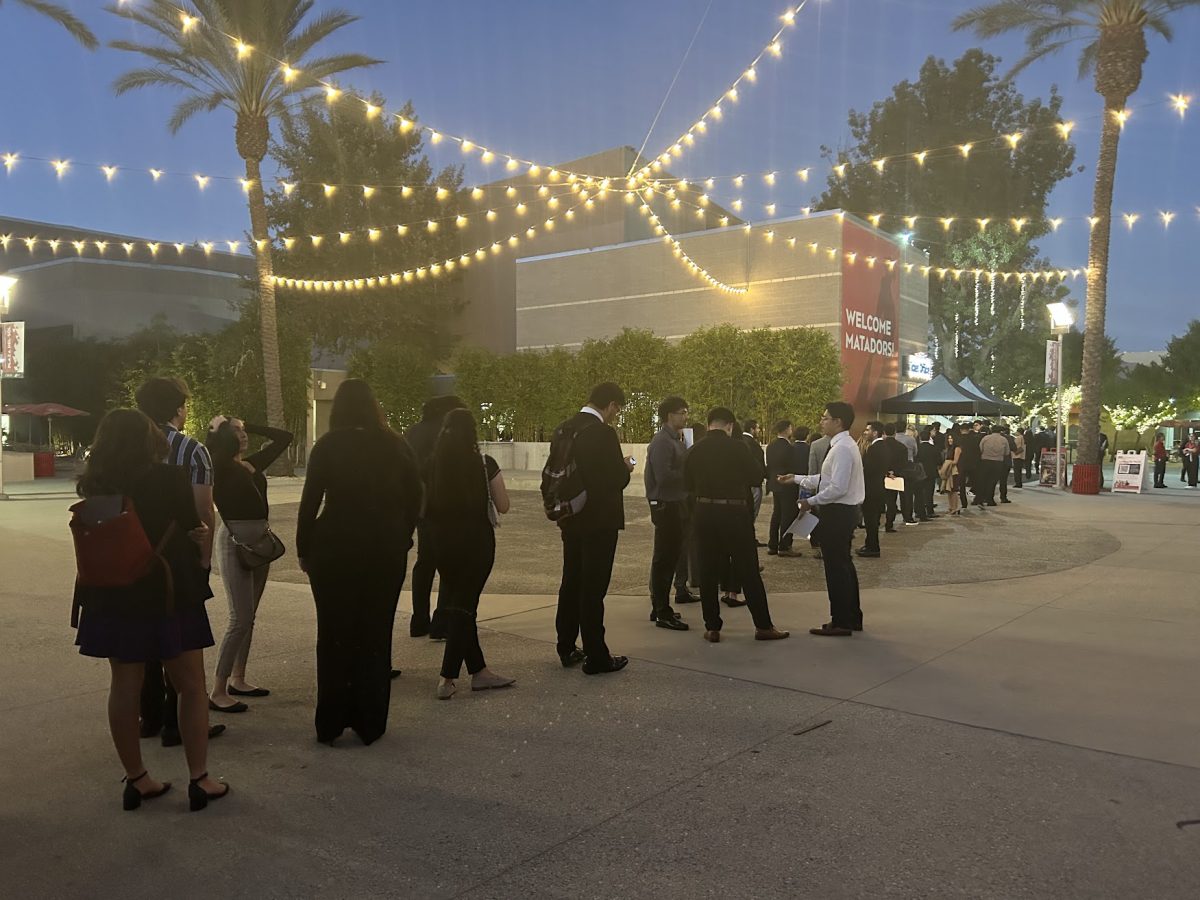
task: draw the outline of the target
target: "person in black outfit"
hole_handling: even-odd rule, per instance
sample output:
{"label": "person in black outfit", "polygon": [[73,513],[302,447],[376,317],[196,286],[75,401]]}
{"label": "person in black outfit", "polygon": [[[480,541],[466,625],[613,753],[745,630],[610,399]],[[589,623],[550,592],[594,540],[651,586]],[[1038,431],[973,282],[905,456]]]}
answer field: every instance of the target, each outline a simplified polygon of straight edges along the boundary
{"label": "person in black outfit", "polygon": [[751,520],[755,530],[755,542],[757,547],[762,547],[767,545],[757,539],[756,523],[764,497],[764,485],[767,475],[767,469],[764,449],[758,439],[758,424],[756,420],[748,419],[742,425],[742,439],[755,462],[759,475],[758,482],[751,486],[751,493],[752,505],[750,509]]}
{"label": "person in black outfit", "polygon": [[492,457],[480,454],[474,417],[465,409],[454,409],[446,415],[432,455],[426,481],[430,489],[426,515],[434,531],[442,582],[443,610],[448,629],[436,697],[449,700],[456,691],[456,683],[465,662],[473,691],[511,686],[516,681],[488,670],[479,641],[477,618],[480,597],[494,564],[498,515],[509,512],[509,500],[502,473]]}
{"label": "person in black outfit", "polygon": [[331,744],[349,726],[369,745],[386,732],[391,678],[391,641],[395,612],[421,503],[422,486],[415,458],[406,441],[387,426],[384,414],[367,383],[351,378],[338,387],[330,417],[330,431],[318,440],[311,451],[298,516],[296,546],[301,568],[308,574],[317,612],[317,703],[315,721],[318,741]]}
{"label": "person in black outfit", "polygon": [[[888,453],[888,466],[887,475],[901,477],[909,462],[907,449],[896,438],[897,426],[890,422],[883,426],[884,439],[883,444]],[[886,532],[895,533],[895,521],[898,511],[906,524],[912,522],[911,495],[906,488],[905,491],[885,490],[886,504]]]}
{"label": "person in black outfit", "polygon": [[[436,609],[430,616],[432,587],[437,570],[433,529],[422,519],[417,524],[417,558],[412,570],[412,616],[409,627],[410,637],[422,637],[426,635],[435,640],[446,639],[446,629]],[[415,456],[422,473],[427,472],[428,464],[445,417],[451,410],[465,408],[465,403],[454,394],[428,399],[422,407],[422,419],[407,430],[405,437]],[[438,606],[440,609],[440,588]]]}
{"label": "person in black outfit", "polygon": [[683,476],[683,466],[686,453],[681,432],[687,422],[688,406],[684,399],[673,395],[663,400],[657,412],[662,426],[648,445],[645,472],[645,488],[654,530],[654,542],[650,573],[651,619],[657,627],[684,632],[690,628],[670,605],[669,592],[674,579],[677,602],[691,600],[686,584],[687,561],[686,542],[690,518],[689,504]]}
{"label": "person in black outfit", "polygon": [[917,462],[924,470],[926,477],[919,486],[918,520],[927,521],[938,517],[934,510],[934,495],[938,473],[944,457],[934,441],[931,429],[927,428],[921,432],[918,450]]}
{"label": "person in black outfit", "polygon": [[967,496],[968,486],[977,498],[983,481],[982,461],[980,445],[984,435],[982,420],[970,424],[964,423],[960,426],[960,444],[961,450],[959,468],[959,487],[961,506],[965,511],[969,504]]}
{"label": "person in black outfit", "polygon": [[865,530],[865,544],[855,552],[861,557],[876,558],[880,557],[879,532],[879,521],[887,501],[884,483],[894,460],[884,441],[884,426],[877,421],[867,422],[865,430],[867,438],[871,441],[863,460],[864,486],[865,494],[862,511]]}
{"label": "person in black outfit", "polygon": [[780,420],[775,426],[776,438],[767,446],[765,454],[769,489],[772,495],[772,512],[769,529],[768,555],[778,555],[780,551],[789,551],[794,537],[786,532],[796,518],[799,489],[795,484],[779,483],[778,476],[785,474],[795,474],[794,469],[799,455],[795,452],[792,441],[793,427],[789,420]]}
{"label": "person in black outfit", "polygon": [[[620,440],[611,425],[625,404],[625,394],[615,383],[607,382],[593,387],[586,405],[575,416],[556,427],[551,444],[572,439],[573,460],[587,495],[586,503],[577,514],[558,520],[563,547],[563,567],[556,615],[557,649],[564,668],[582,663],[585,674],[599,674],[618,671],[628,665],[628,657],[612,655],[605,642],[604,601],[610,582],[619,534],[624,527],[623,493],[635,465],[631,458],[622,458]],[[575,645],[576,637],[582,638],[582,653]]]}
{"label": "person in black outfit", "polygon": [[124,810],[136,810],[144,800],[165,794],[171,785],[151,778],[143,764],[139,738],[139,707],[146,662],[161,662],[177,692],[180,706],[178,723],[190,772],[189,798],[193,812],[228,793],[229,787],[210,778],[207,771],[208,711],[202,650],[214,643],[204,603],[212,594],[203,570],[201,544],[207,546],[207,533],[197,513],[185,468],[162,464],[168,453],[168,441],[150,418],[136,410],[113,410],[102,420],[77,492],[84,500],[72,508],[75,540],[88,541],[86,530],[117,518],[128,501],[151,547],[157,549],[163,564],[153,566],[148,574],[126,587],[88,586],[92,573],[81,571],[75,587],[72,622],[77,628],[76,642],[82,655],[109,659],[111,675],[108,717],[113,742],[125,771]]}
{"label": "person in black outfit", "polygon": [[762,475],[758,462],[732,434],[737,420],[729,409],[717,407],[708,412],[708,433],[690,452],[685,463],[685,480],[689,491],[696,500],[695,532],[701,551],[701,599],[705,623],[705,640],[715,643],[720,641],[722,622],[717,594],[720,564],[725,556],[731,557],[736,577],[745,591],[746,599],[755,627],[755,640],[776,640],[789,637],[789,633],[775,628],[771,620],[766,592],[760,575],[752,521],[747,513],[748,489],[761,482]]}
{"label": "person in black outfit", "polygon": [[[285,430],[246,424],[240,419],[218,416],[210,422],[206,443],[213,462],[214,479],[213,498],[221,519],[214,544],[229,605],[229,618],[216,667],[209,709],[237,713],[249,708],[236,697],[266,697],[270,690],[246,683],[245,676],[256,614],[270,572],[270,562],[250,569],[242,565],[237,552],[238,544],[254,546],[269,529],[266,470],[291,444],[293,435]],[[254,453],[244,456],[251,434],[267,438],[269,443]]]}

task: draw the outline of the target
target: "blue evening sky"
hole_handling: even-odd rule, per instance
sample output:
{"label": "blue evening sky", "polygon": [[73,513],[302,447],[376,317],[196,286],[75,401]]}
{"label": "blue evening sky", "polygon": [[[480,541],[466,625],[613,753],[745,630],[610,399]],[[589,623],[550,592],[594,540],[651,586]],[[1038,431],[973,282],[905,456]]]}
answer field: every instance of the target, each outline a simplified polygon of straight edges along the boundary
{"label": "blue evening sky", "polygon": [[[330,49],[362,51],[387,62],[349,79],[357,88],[380,91],[394,107],[411,97],[424,122],[498,150],[553,163],[623,144],[641,145],[706,8],[708,15],[646,149],[657,154],[700,116],[767,41],[787,4],[777,0],[672,0],[344,0],[340,5],[362,17],[330,42]],[[147,167],[235,176],[240,172],[229,112],[200,115],[173,138],[164,127],[175,95],[157,88],[116,99],[109,85],[136,58],[110,49],[88,54],[54,25],[9,2],[0,9],[0,53],[5,76],[0,98],[0,152],[131,166],[110,185],[99,172],[78,168],[59,181],[47,164],[24,161],[7,178],[0,171],[0,214],[178,241],[242,236],[248,216],[237,184],[213,182],[203,194],[181,177],[152,184]],[[780,215],[792,213],[816,194],[820,145],[847,142],[846,111],[867,108],[903,78],[913,78],[929,53],[952,59],[977,41],[949,30],[949,21],[974,0],[811,0],[784,36],[783,58],[763,60],[759,78],[706,137],[671,168],[686,178],[814,167],[814,180],[806,187],[782,173],[773,191],[751,178],[742,192],[750,218],[766,217],[761,205],[776,200]],[[1142,214],[1132,234],[1120,225],[1113,235],[1108,330],[1125,350],[1159,349],[1198,312],[1196,279],[1186,264],[1200,237],[1195,163],[1200,159],[1200,10],[1178,15],[1173,45],[1154,38],[1142,88],[1130,103],[1135,112],[1122,142],[1115,210]],[[1066,97],[1065,115],[1077,121],[1078,160],[1089,169],[1063,183],[1052,196],[1050,215],[1077,218],[1041,243],[1044,252],[1061,268],[1086,266],[1088,216],[1100,101],[1090,83],[1077,80],[1072,54],[1027,69],[1018,84],[1029,97],[1057,83]],[[67,3],[106,40],[131,35],[132,25],[105,13],[98,2],[71,0]],[[1167,102],[1168,93],[1194,94],[1195,106],[1183,123]],[[458,146],[446,142],[429,150],[438,166],[460,161]],[[474,164],[467,182],[504,176],[503,166]],[[987,46],[1010,62],[1019,57],[1019,42],[1008,39]],[[1179,216],[1165,234],[1157,211],[1174,210]]]}

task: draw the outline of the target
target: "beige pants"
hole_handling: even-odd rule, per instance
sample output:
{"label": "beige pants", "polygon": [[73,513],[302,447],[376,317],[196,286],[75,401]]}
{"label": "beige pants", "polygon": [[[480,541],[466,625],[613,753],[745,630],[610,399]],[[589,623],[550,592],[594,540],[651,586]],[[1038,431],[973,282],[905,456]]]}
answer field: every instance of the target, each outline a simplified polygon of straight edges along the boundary
{"label": "beige pants", "polygon": [[233,537],[246,544],[261,538],[267,524],[266,520],[220,521],[215,541],[222,581],[227,595],[229,607],[229,622],[221,644],[216,671],[217,678],[229,678],[234,671],[244,675],[250,649],[257,609],[263,593],[270,568],[270,564],[249,570],[243,567],[238,558]]}

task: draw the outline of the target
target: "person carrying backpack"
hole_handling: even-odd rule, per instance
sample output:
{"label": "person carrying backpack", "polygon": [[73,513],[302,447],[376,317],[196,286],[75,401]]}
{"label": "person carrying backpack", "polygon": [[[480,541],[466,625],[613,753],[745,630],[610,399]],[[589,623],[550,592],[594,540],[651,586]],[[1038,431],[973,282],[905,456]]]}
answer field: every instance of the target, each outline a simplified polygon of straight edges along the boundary
{"label": "person carrying backpack", "polygon": [[191,810],[197,811],[228,793],[230,787],[209,777],[207,769],[208,705],[202,650],[214,643],[204,604],[212,594],[203,575],[200,544],[207,545],[207,533],[197,514],[186,470],[162,463],[168,452],[168,440],[149,417],[136,410],[114,410],[101,421],[89,461],[76,489],[83,500],[72,507],[72,528],[78,569],[71,623],[77,627],[76,643],[82,655],[109,659],[111,673],[108,712],[112,740],[125,771],[123,809],[136,810],[144,800],[162,796],[172,785],[152,778],[143,763],[139,737],[139,704],[146,663],[161,660],[180,698],[180,731],[190,772],[188,793]]}
{"label": "person carrying backpack", "polygon": [[[611,655],[604,638],[604,598],[609,587],[619,533],[624,527],[623,489],[628,485],[636,461],[622,456],[619,438],[611,426],[626,402],[622,388],[611,382],[596,385],[580,412],[556,428],[551,441],[550,457],[543,472],[542,491],[546,515],[560,527],[563,546],[563,567],[556,620],[558,654],[564,667],[572,667],[582,662],[585,674],[613,673],[627,666],[628,657]],[[577,636],[582,639],[582,652],[576,645]]]}

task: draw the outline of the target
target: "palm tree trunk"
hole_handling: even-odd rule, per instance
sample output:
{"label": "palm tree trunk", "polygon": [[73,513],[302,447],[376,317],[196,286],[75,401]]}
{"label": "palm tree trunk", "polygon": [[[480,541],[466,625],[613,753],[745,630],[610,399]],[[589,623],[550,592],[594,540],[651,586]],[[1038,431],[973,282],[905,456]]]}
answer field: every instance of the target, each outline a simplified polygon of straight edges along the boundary
{"label": "palm tree trunk", "polygon": [[[275,291],[271,250],[259,159],[245,158],[245,165],[252,236],[255,243],[255,255],[259,286],[260,333],[268,426],[275,428],[286,428],[282,388]],[[289,458],[286,454],[280,458],[280,468],[291,469]]]}
{"label": "palm tree trunk", "polygon": [[1116,113],[1124,106],[1106,101],[1094,186],[1092,215],[1098,220],[1090,235],[1084,340],[1082,366],[1078,460],[1085,464],[1098,464],[1098,441],[1101,400],[1101,364],[1105,343],[1106,293],[1112,217],[1112,202],[1121,129]]}

